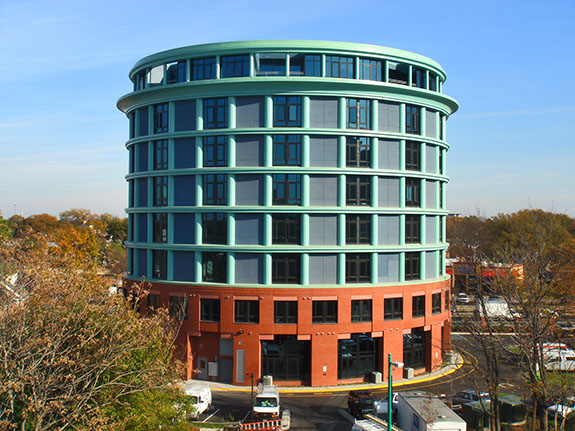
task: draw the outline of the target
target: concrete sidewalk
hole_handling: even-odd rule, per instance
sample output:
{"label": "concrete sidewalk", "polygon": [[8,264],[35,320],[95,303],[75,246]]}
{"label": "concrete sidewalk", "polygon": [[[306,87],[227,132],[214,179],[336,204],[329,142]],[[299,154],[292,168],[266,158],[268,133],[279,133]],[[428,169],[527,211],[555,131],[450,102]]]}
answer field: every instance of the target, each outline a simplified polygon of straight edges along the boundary
{"label": "concrete sidewalk", "polygon": [[[347,392],[351,390],[363,389],[370,390],[387,388],[387,382],[379,384],[362,382],[362,383],[325,387],[309,387],[305,386],[293,387],[279,387],[279,392],[283,394],[296,393],[314,393],[337,392]],[[451,374],[463,366],[463,359],[459,354],[452,352],[452,362],[443,367],[430,373],[421,374],[411,379],[394,379],[393,384],[394,388],[410,384],[426,382]],[[196,382],[209,385],[212,390],[218,391],[251,392],[251,386],[237,386],[223,383],[199,380],[190,380],[184,383]]]}

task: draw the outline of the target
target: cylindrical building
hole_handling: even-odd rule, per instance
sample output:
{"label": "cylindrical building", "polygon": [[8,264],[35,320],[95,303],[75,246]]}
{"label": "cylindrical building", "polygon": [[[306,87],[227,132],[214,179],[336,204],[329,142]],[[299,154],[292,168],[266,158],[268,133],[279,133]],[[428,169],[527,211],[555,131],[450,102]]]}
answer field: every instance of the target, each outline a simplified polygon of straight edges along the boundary
{"label": "cylindrical building", "polygon": [[386,376],[388,353],[417,373],[438,367],[450,342],[449,282],[445,270],[445,187],[446,119],[458,108],[455,100],[441,93],[446,76],[439,64],[423,56],[395,49],[352,43],[313,41],[249,41],[198,45],[161,52],[140,60],[129,73],[135,90],[119,99],[118,106],[130,119],[129,160],[129,196],[128,281],[148,281],[149,294],[141,309],[167,307],[181,322],[181,353],[187,358],[189,373],[198,370],[196,378],[245,385],[264,375],[272,375],[276,383],[319,386],[361,381],[376,370]]}

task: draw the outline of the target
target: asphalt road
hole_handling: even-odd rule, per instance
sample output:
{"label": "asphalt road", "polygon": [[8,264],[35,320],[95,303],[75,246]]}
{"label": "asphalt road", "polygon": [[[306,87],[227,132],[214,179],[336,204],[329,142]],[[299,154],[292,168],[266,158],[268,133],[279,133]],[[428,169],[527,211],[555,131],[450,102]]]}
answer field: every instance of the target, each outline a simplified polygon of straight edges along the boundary
{"label": "asphalt road", "polygon": [[[291,411],[291,430],[350,431],[352,424],[338,413],[339,409],[347,409],[347,392],[319,392],[281,394],[282,409]],[[454,349],[462,349],[468,359],[462,367],[453,373],[433,381],[406,385],[393,388],[397,391],[412,390],[424,390],[439,395],[448,395],[467,389],[484,389],[476,365],[481,358],[480,352],[466,336],[453,334],[452,338]],[[201,419],[213,422],[237,421],[248,419],[251,405],[249,392],[219,391],[213,390],[213,409]],[[519,394],[519,390],[515,385],[513,379],[516,375],[510,365],[503,365],[502,377],[510,392]],[[378,389],[372,391],[379,399],[387,396],[387,389]]]}

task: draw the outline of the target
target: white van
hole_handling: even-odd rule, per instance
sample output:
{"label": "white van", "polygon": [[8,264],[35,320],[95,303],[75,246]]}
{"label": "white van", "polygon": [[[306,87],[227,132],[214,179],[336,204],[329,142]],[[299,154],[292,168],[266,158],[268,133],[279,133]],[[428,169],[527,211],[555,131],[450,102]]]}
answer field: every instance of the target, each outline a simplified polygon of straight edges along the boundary
{"label": "white van", "polygon": [[279,391],[276,385],[270,384],[269,385],[259,384],[257,390],[253,405],[253,415],[254,419],[262,420],[279,419],[280,417],[280,404]]}
{"label": "white van", "polygon": [[210,388],[206,385],[202,385],[195,382],[185,384],[184,389],[184,394],[192,397],[192,403],[194,410],[189,413],[189,418],[193,420],[199,419],[201,414],[208,410],[212,402],[212,396]]}

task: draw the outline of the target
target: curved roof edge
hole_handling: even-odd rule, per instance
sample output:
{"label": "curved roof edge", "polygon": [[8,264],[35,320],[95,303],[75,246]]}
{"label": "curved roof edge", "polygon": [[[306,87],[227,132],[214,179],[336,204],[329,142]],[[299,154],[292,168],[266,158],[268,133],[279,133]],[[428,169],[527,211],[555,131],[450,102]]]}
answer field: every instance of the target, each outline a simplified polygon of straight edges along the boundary
{"label": "curved roof edge", "polygon": [[194,45],[171,49],[152,54],[141,59],[131,68],[130,77],[136,69],[138,69],[145,65],[164,62],[168,60],[173,60],[177,57],[196,56],[211,54],[217,52],[221,54],[245,52],[269,51],[274,49],[298,52],[315,52],[320,51],[324,53],[329,51],[353,54],[371,54],[406,60],[423,64],[436,68],[445,77],[445,72],[439,63],[425,56],[408,51],[399,49],[361,43],[312,40],[252,40],[250,41],[241,41],[219,42]]}

